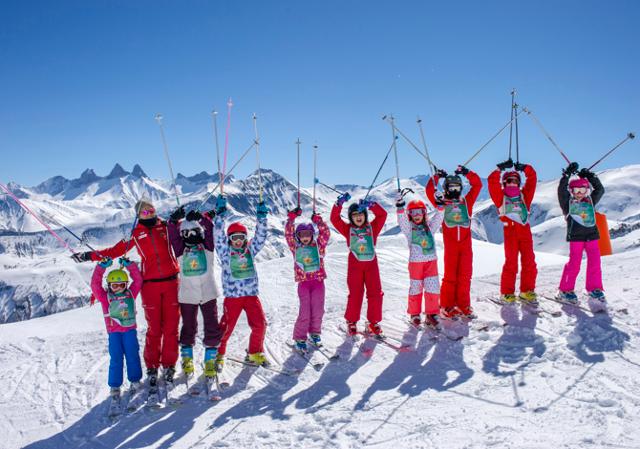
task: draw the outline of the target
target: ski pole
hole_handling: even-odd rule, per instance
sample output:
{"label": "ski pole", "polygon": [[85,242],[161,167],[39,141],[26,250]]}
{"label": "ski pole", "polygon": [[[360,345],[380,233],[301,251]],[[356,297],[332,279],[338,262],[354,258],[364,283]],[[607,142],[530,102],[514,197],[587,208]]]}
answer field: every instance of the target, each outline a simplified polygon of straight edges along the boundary
{"label": "ski pole", "polygon": [[217,160],[218,178],[218,183],[220,180],[222,175],[220,159],[220,152],[218,134],[217,121],[217,117],[218,113],[215,109],[211,112],[214,130],[214,138],[216,149]]}
{"label": "ski pole", "polygon": [[223,164],[222,177],[219,181],[221,195],[223,194],[224,184],[224,179],[226,175],[226,170],[228,151],[229,139],[231,120],[231,109],[233,105],[231,97],[228,99],[227,106],[227,121],[225,135],[224,159]]}
{"label": "ski pole", "polygon": [[318,145],[314,145],[313,147],[314,153],[314,167],[313,174],[314,178],[313,193],[313,205],[312,210],[315,215],[316,209],[316,194],[317,176],[317,153]]}
{"label": "ski pole", "polygon": [[62,228],[82,244],[92,251],[97,253],[101,257],[103,256],[83,239],[80,237],[70,229],[66,226],[60,222],[51,215],[45,212],[41,212],[42,216],[49,221]]}
{"label": "ski pole", "polygon": [[262,203],[263,201],[263,186],[261,174],[260,157],[260,153],[259,148],[260,150],[259,138],[257,126],[257,117],[255,113],[253,115],[253,122],[255,138],[256,156],[258,174],[259,184],[259,202]]}
{"label": "ski pole", "polygon": [[168,147],[165,136],[163,123],[162,122],[163,116],[159,113],[154,117],[159,126],[165,155],[167,161],[172,182],[176,198],[177,205],[180,206],[180,202],[176,183],[172,165],[168,151]]}
{"label": "ski pole", "polygon": [[344,193],[322,182],[317,178],[315,178],[315,184],[319,184],[332,191],[339,194],[339,195],[343,195]]}
{"label": "ski pole", "polygon": [[428,164],[431,176],[430,179],[432,182],[434,188],[434,192],[437,188],[434,177],[433,165],[430,162],[430,158],[422,125],[422,121],[419,116],[418,118],[417,116],[417,122],[419,129],[421,137],[422,144],[424,148],[425,153],[429,162]]}
{"label": "ski pole", "polygon": [[367,199],[378,177],[388,158],[391,152],[395,145],[395,140],[397,139],[397,135],[394,139],[387,152],[371,184],[370,185],[366,194],[363,201]]}
{"label": "ski pole", "polygon": [[631,132],[629,132],[625,138],[611,149],[603,156],[597,161],[589,167],[589,170],[591,170],[597,165],[601,162],[618,148],[628,141],[631,140],[635,138],[635,134]]}
{"label": "ski pole", "polygon": [[[244,152],[238,160],[234,164],[230,169],[226,175],[227,177],[231,175],[240,162],[245,158],[254,147],[256,145],[255,140]],[[225,176],[224,173],[222,179],[218,181],[218,183],[213,190],[209,192],[205,198],[200,204],[197,208],[199,212],[201,209],[211,196],[221,187],[221,195],[222,193],[222,185]]]}
{"label": "ski pole", "polygon": [[484,144],[471,156],[471,158],[461,165],[466,166],[476,158],[480,153],[485,148],[496,138],[513,122],[513,120],[517,118],[520,113],[520,112],[516,111],[514,117],[515,118],[511,120],[507,123],[497,132]]}
{"label": "ski pole", "polygon": [[[429,156],[424,154],[412,140],[404,133],[397,127],[395,127],[396,132],[412,147],[415,151],[431,165],[434,165],[429,158]],[[382,118],[388,121],[388,119],[386,116]]]}
{"label": "ski pole", "polygon": [[561,155],[569,165],[571,162],[570,160],[546,130],[538,119],[533,113],[532,111],[525,107],[523,107],[522,110],[524,112],[530,117],[534,120],[534,122],[540,129],[546,137]]}
{"label": "ski pole", "polygon": [[513,129],[513,125],[515,97],[515,87],[511,92],[511,107],[510,114],[511,122],[510,127],[509,142],[508,159],[512,159],[512,145]]}
{"label": "ski pole", "polygon": [[[396,133],[395,129],[394,118],[391,113],[389,117],[389,122],[391,126],[392,132],[392,140],[393,144],[392,144],[394,155],[396,172],[397,186],[397,192],[401,192],[399,172],[399,165],[397,152],[396,137]],[[384,116],[383,118],[383,119],[387,116]]]}
{"label": "ski pole", "polygon": [[296,142],[295,142],[297,146],[297,207],[300,208],[300,146],[301,142],[299,138],[298,138]]}
{"label": "ski pole", "polygon": [[[515,131],[516,161],[519,165],[519,133],[518,120],[517,115],[513,118],[515,118]],[[518,105],[515,101],[515,88],[514,91],[514,98],[513,109],[517,109]]]}
{"label": "ski pole", "polygon": [[0,187],[23,209],[32,216],[55,238],[67,249],[73,254],[76,254],[66,241],[61,238],[56,232],[52,230],[50,226],[48,225],[36,214],[21,201],[18,198],[9,188],[0,182]]}

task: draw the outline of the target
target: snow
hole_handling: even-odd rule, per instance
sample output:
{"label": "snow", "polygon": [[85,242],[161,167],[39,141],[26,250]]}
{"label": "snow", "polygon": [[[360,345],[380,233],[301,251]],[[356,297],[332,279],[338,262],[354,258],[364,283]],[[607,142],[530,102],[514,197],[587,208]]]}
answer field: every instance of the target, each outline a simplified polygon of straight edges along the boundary
{"label": "snow", "polygon": [[[467,337],[459,341],[430,339],[405,325],[406,294],[408,285],[406,244],[400,235],[381,236],[378,246],[384,291],[384,330],[412,348],[402,353],[367,340],[362,344],[369,357],[346,340],[339,329],[345,304],[346,247],[334,233],[327,257],[327,298],[323,337],[328,350],[337,350],[345,359],[326,364],[319,373],[308,366],[284,344],[290,338],[297,310],[291,255],[259,262],[262,301],[269,323],[266,341],[267,356],[277,365],[306,369],[297,378],[227,363],[222,378],[232,384],[218,404],[188,397],[181,406],[154,411],[140,410],[114,424],[106,418],[108,398],[106,333],[99,308],[86,306],[36,319],[0,325],[0,375],[6,383],[0,394],[0,427],[4,448],[169,448],[311,448],[530,448],[639,447],[640,358],[638,354],[640,273],[636,270],[640,249],[603,258],[604,279],[612,315],[599,315],[541,299],[541,306],[548,311],[564,310],[561,316],[525,314],[519,306],[501,308],[485,299],[497,295],[503,253],[500,245],[474,240],[474,274],[472,300],[481,321],[490,327],[486,333],[471,325]],[[539,292],[551,295],[556,288],[565,257],[537,251]],[[248,340],[248,329],[242,318],[229,344],[228,354],[241,356]],[[139,339],[143,342],[144,320],[139,306]],[[88,282],[88,267],[77,272]],[[442,257],[441,235],[435,237]],[[200,361],[203,350],[197,345],[196,356]],[[326,362],[316,353],[313,361]],[[581,275],[577,286],[585,285]]]}

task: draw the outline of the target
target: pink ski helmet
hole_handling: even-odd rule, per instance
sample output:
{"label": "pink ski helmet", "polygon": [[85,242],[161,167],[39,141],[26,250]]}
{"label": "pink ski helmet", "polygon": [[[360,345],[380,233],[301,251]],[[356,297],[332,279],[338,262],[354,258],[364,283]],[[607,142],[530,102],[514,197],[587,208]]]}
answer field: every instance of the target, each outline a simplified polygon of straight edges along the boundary
{"label": "pink ski helmet", "polygon": [[521,183],[521,176],[519,172],[515,171],[507,171],[503,173],[502,177],[502,181],[503,185],[509,178],[516,178],[519,186]]}
{"label": "pink ski helmet", "polygon": [[569,181],[569,189],[578,188],[583,187],[590,188],[590,184],[588,180],[585,178],[575,178]]}
{"label": "pink ski helmet", "polygon": [[313,238],[315,235],[315,230],[312,224],[308,223],[302,223],[297,225],[295,232],[296,239],[299,241],[299,233],[302,232],[306,231],[311,233]]}

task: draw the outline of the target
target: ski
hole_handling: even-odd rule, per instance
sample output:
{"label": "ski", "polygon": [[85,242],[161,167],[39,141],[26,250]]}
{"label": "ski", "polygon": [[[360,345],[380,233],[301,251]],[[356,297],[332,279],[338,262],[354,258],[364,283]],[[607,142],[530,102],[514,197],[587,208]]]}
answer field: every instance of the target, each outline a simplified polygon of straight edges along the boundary
{"label": "ski", "polygon": [[310,345],[314,350],[315,351],[319,353],[328,360],[330,361],[334,361],[339,359],[340,358],[339,354],[335,353],[336,354],[331,355],[325,350],[323,344],[317,345],[310,340],[309,341]]}
{"label": "ski", "polygon": [[258,368],[262,368],[269,371],[279,374],[290,376],[298,376],[301,371],[299,370],[292,371],[288,370],[275,368],[269,365],[258,365],[254,363],[239,359],[231,357],[226,357],[226,359],[235,363],[250,367]]}
{"label": "ski", "polygon": [[297,348],[293,343],[287,342],[287,346],[291,348],[293,352],[297,354],[317,371],[321,371],[324,366],[324,363],[316,363],[312,362],[312,354],[309,353],[309,351],[302,351]]}
{"label": "ski", "polygon": [[388,337],[383,335],[374,335],[367,332],[360,332],[359,330],[358,335],[362,336],[366,339],[370,339],[376,342],[381,343],[387,347],[392,349],[398,352],[408,352],[412,350],[411,346],[403,345],[401,341],[399,345],[389,342],[390,339],[398,341],[392,337]]}
{"label": "ski", "polygon": [[215,376],[205,378],[205,382],[208,400],[213,401],[219,401],[222,399],[221,390],[221,386],[217,375]]}

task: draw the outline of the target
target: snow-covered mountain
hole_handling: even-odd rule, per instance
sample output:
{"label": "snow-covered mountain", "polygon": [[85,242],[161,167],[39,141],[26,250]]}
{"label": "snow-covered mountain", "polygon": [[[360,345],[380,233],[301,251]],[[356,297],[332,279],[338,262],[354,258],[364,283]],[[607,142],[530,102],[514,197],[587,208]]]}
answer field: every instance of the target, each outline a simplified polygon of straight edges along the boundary
{"label": "snow-covered mountain", "polygon": [[[177,206],[171,181],[151,179],[138,164],[129,172],[117,163],[107,176],[99,176],[89,168],[76,180],[55,176],[31,188],[10,183],[9,188],[32,209],[43,216],[75,250],[83,250],[83,246],[59,227],[65,225],[95,248],[108,246],[129,235],[135,201],[143,197],[152,199],[162,216],[166,216]],[[5,194],[0,199],[0,263],[3,267],[0,273],[0,323],[41,316],[79,306],[88,300],[88,266],[59,264],[69,255],[53,237],[43,230],[41,225]],[[640,182],[640,164],[604,171],[601,176],[607,192],[598,208],[608,214],[615,252],[640,246]],[[258,260],[266,260],[284,256],[288,253],[282,235],[287,210],[296,206],[298,192],[294,184],[272,170],[263,169],[261,173],[264,189],[263,194],[272,211],[269,217],[270,237]],[[564,254],[568,247],[564,241],[565,228],[556,197],[557,180],[539,183],[532,210],[532,220],[536,249],[547,252]],[[225,188],[232,216],[253,228],[255,208],[259,198],[259,175],[255,172],[243,179],[227,178]],[[473,232],[476,239],[497,243],[502,243],[502,226],[498,219],[496,210],[489,200],[485,183],[475,210]],[[204,171],[192,176],[177,175],[176,181],[181,203],[191,207],[198,205],[217,184],[217,174],[211,175]],[[389,211],[393,213],[396,193],[396,179],[389,179],[372,188],[371,195]],[[337,194],[321,185],[317,185],[317,209],[326,219]],[[407,198],[424,198],[425,174],[401,180],[402,187],[412,188],[416,193]],[[301,204],[308,219],[312,207],[312,187],[301,190]],[[345,184],[334,186],[339,190],[348,190],[355,199],[363,198],[367,191],[366,187]],[[383,232],[391,236],[398,232],[395,218],[391,214]],[[214,198],[210,197],[202,210],[213,207]]]}

